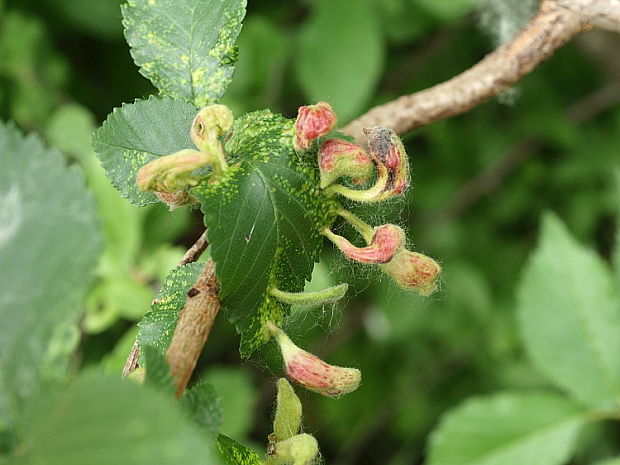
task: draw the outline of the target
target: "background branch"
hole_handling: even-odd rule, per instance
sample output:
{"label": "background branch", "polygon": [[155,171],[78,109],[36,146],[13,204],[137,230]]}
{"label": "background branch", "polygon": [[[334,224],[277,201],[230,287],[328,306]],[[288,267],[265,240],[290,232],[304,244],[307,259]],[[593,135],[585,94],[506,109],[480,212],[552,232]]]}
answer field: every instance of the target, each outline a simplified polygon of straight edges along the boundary
{"label": "background branch", "polygon": [[390,127],[400,134],[445,118],[463,113],[513,85],[577,34],[595,27],[620,32],[620,0],[543,0],[538,13],[512,41],[499,47],[471,68],[447,81],[413,94],[401,97],[391,102],[373,108],[344,127],[343,131],[359,140],[363,139],[362,128],[380,126]]}

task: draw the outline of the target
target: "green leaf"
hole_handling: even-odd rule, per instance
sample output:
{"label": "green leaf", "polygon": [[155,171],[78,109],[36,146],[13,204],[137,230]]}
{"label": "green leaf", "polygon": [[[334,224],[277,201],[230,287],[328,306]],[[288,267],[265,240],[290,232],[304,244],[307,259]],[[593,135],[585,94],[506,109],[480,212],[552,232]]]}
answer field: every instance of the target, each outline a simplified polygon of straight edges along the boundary
{"label": "green leaf", "polygon": [[45,148],[40,139],[33,135],[25,137],[12,125],[0,124],[0,264],[0,395],[0,437],[3,430],[20,424],[45,384],[64,380],[70,359],[79,339],[78,321],[82,305],[101,247],[101,239],[93,198],[85,188],[83,178],[77,169],[68,167],[60,152]]}
{"label": "green leaf", "polygon": [[561,465],[569,458],[577,435],[584,421],[583,413],[580,408],[564,397],[546,393],[532,393],[526,394],[502,393],[488,397],[471,399],[447,414],[432,435],[430,447],[429,465]]}
{"label": "green leaf", "polygon": [[205,263],[191,263],[172,270],[166,279],[150,310],[138,324],[139,328],[138,337],[141,346],[152,346],[156,348],[163,354],[169,346],[176,324],[179,313],[185,303],[187,292],[196,281]]}
{"label": "green leaf", "polygon": [[222,404],[221,400],[213,386],[206,382],[202,381],[191,388],[190,390],[186,391],[180,401],[181,405],[185,408],[192,420],[207,431],[215,433],[219,432],[222,422]]}
{"label": "green leaf", "polygon": [[200,201],[211,246],[211,254],[217,265],[216,272],[221,285],[220,295],[228,316],[241,335],[241,354],[247,357],[269,337],[263,333],[262,326],[267,321],[281,321],[287,307],[265,293],[269,284],[287,292],[303,291],[305,279],[310,277],[314,262],[318,257],[322,241],[319,231],[334,220],[332,203],[319,191],[318,170],[315,155],[298,156],[292,147],[293,125],[291,121],[266,111],[259,111],[244,116],[235,121],[232,138],[224,146],[233,163],[224,178],[215,183],[206,181],[192,190],[192,194]]}
{"label": "green leaf", "polygon": [[140,344],[140,354],[142,355],[144,362],[144,366],[146,370],[145,383],[156,388],[159,388],[171,394],[175,392],[175,388],[170,371],[170,367],[166,361],[165,355],[152,345]]}
{"label": "green leaf", "polygon": [[264,16],[254,15],[246,19],[238,41],[240,53],[238,61],[235,65],[235,74],[221,102],[229,106],[236,115],[257,109],[276,106],[281,90],[274,88],[274,79],[282,73],[286,66],[293,45],[289,35],[282,26]]}
{"label": "green leaf", "polygon": [[65,104],[57,109],[49,120],[47,125],[46,136],[50,143],[54,146],[78,159],[84,171],[89,189],[93,191],[96,198],[106,240],[104,255],[107,259],[122,262],[115,265],[116,273],[123,275],[122,279],[127,280],[127,273],[122,273],[121,268],[133,268],[135,258],[142,245],[141,216],[144,212],[135,208],[120,197],[117,190],[113,188],[93,150],[91,140],[96,127],[94,117],[90,111],[78,104]]}
{"label": "green leaf", "polygon": [[257,392],[248,371],[240,367],[212,367],[204,374],[203,381],[208,383],[214,387],[216,392],[222,393],[222,417],[221,432],[227,435],[237,437],[244,437],[249,434],[253,424],[257,398]]}
{"label": "green leaf", "polygon": [[158,201],[154,193],[140,191],[135,184],[135,177],[140,167],[158,157],[172,154],[180,150],[194,147],[190,137],[191,124],[197,112],[196,107],[188,102],[166,98],[151,97],[147,100],[138,100],[132,104],[125,104],[112,112],[102,126],[96,132],[93,139],[93,146],[112,184],[134,205],[141,206]]}
{"label": "green leaf", "polygon": [[77,380],[47,408],[40,411],[23,447],[27,454],[20,463],[27,464],[66,465],[70,464],[91,465],[113,464],[134,465],[197,465],[210,464],[217,465],[222,462],[217,451],[215,435],[207,435],[195,428],[172,398],[154,390],[114,377],[101,377],[90,373]]}
{"label": "green leaf", "polygon": [[616,218],[616,224],[615,241],[614,248],[612,256],[612,262],[613,266],[616,276],[617,282],[620,283],[620,168],[617,168],[614,173],[615,192]]}
{"label": "green leaf", "polygon": [[131,54],[142,75],[151,80],[162,94],[186,99],[199,107],[216,102],[223,94],[231,79],[238,48],[234,45],[245,14],[246,0],[130,0],[122,8],[126,39],[131,47]]}
{"label": "green leaf", "polygon": [[528,353],[535,366],[552,381],[586,405],[594,407],[605,407],[618,402],[620,395],[620,297],[611,272],[601,258],[591,251],[584,248],[575,241],[557,217],[548,214],[543,220],[540,244],[525,269],[518,291],[518,315],[522,336]]}
{"label": "green leaf", "polygon": [[612,458],[614,459],[603,460],[605,461],[596,462],[594,465],[620,465],[620,458]]}
{"label": "green leaf", "polygon": [[476,7],[479,2],[476,0],[452,0],[448,1],[422,0],[415,0],[415,3],[438,18],[444,20],[448,20],[455,19],[467,13]]}
{"label": "green leaf", "polygon": [[323,99],[331,103],[342,123],[357,115],[368,102],[380,77],[384,56],[383,40],[377,15],[373,4],[368,0],[361,0],[354,2],[347,0],[321,0],[316,2],[312,16],[299,37],[299,55],[296,62],[298,78],[306,96],[312,103]]}
{"label": "green leaf", "polygon": [[225,458],[227,465],[262,465],[263,462],[258,454],[252,450],[242,445],[228,437],[220,434],[217,439],[218,443],[218,448],[221,454]]}

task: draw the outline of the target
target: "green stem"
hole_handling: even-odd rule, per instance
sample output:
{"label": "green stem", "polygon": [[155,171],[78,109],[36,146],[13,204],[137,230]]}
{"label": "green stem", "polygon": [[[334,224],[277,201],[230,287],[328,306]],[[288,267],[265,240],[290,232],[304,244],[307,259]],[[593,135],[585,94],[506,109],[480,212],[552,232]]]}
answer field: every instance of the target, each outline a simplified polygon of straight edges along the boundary
{"label": "green stem", "polygon": [[377,163],[377,178],[375,183],[371,188],[363,190],[354,189],[338,184],[332,184],[323,191],[328,195],[335,194],[339,194],[353,201],[366,202],[373,202],[385,200],[380,194],[386,190],[389,175],[387,169],[382,163]]}
{"label": "green stem", "polygon": [[275,297],[279,300],[288,304],[309,307],[322,305],[335,302],[341,299],[345,295],[348,288],[348,284],[344,283],[319,291],[303,292],[295,293],[283,291],[274,287],[269,289],[269,294]]}
{"label": "green stem", "polygon": [[360,218],[351,212],[343,208],[339,208],[336,213],[343,218],[353,226],[362,236],[367,243],[370,244],[374,235],[374,228],[366,223]]}

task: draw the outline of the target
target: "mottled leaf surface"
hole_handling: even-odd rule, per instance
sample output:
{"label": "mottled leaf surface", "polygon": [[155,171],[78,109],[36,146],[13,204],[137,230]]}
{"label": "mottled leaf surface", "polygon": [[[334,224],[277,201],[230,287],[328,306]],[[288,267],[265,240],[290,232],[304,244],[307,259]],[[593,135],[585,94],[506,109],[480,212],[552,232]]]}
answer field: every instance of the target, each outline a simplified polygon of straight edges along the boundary
{"label": "mottled leaf surface", "polygon": [[429,465],[558,465],[566,463],[573,448],[577,434],[585,421],[584,415],[580,408],[571,401],[561,396],[547,393],[529,393],[525,394],[503,393],[489,397],[473,399],[467,401],[447,414],[432,435],[430,448]]}
{"label": "mottled leaf surface", "polygon": [[94,135],[93,146],[112,184],[134,205],[141,206],[158,201],[153,192],[143,192],[138,189],[135,183],[136,174],[140,167],[160,156],[169,155],[183,149],[195,148],[190,136],[191,124],[197,112],[196,107],[191,103],[170,98],[151,97],[147,100],[138,100],[132,104],[125,104],[113,111]]}
{"label": "mottled leaf surface", "polygon": [[67,465],[71,464],[90,465],[116,464],[131,465],[204,465],[220,465],[223,461],[218,453],[215,434],[207,434],[194,426],[171,396],[117,377],[103,377],[92,374],[83,375],[45,408],[39,411],[24,449],[27,453],[19,464]]}
{"label": "mottled leaf surface", "polygon": [[78,321],[82,303],[101,249],[101,238],[94,200],[85,187],[82,175],[75,167],[70,168],[59,151],[47,149],[38,137],[32,135],[25,137],[12,125],[0,124],[0,280],[0,438],[4,431],[20,424],[47,382],[52,383],[64,380],[70,358],[79,340]]}
{"label": "mottled leaf surface", "polygon": [[620,396],[620,297],[614,277],[607,265],[596,253],[581,246],[570,234],[557,217],[549,215],[544,218],[540,243],[524,272],[518,291],[518,315],[522,336],[530,358],[541,372],[584,404],[593,407],[604,407],[616,405]]}
{"label": "mottled leaf surface", "polygon": [[139,323],[138,340],[141,346],[152,346],[163,353],[167,350],[176,326],[178,316],[181,309],[185,304],[187,292],[197,280],[204,266],[204,263],[190,263],[173,269],[166,279],[151,308]]}
{"label": "mottled leaf surface", "polygon": [[153,82],[162,94],[185,99],[200,107],[216,102],[223,94],[231,79],[237,54],[235,42],[245,15],[246,0],[130,0],[122,8],[126,38],[131,47],[131,53],[142,74]]}
{"label": "mottled leaf surface", "polygon": [[211,255],[217,264],[216,272],[221,284],[221,297],[228,316],[241,335],[241,353],[248,357],[265,339],[262,329],[264,321],[281,321],[286,308],[265,293],[269,285],[274,285],[283,290],[294,292],[302,291],[305,279],[309,278],[322,243],[319,231],[333,221],[333,204],[320,192],[316,155],[298,155],[292,147],[293,122],[268,111],[249,113],[235,121],[232,138],[224,145],[231,160],[231,166],[224,177],[214,182],[207,180],[191,191],[201,203],[211,249]]}
{"label": "mottled leaf surface", "polygon": [[228,465],[260,465],[263,463],[259,455],[252,450],[240,444],[234,440],[226,436],[220,434],[217,439],[218,443],[218,449]]}

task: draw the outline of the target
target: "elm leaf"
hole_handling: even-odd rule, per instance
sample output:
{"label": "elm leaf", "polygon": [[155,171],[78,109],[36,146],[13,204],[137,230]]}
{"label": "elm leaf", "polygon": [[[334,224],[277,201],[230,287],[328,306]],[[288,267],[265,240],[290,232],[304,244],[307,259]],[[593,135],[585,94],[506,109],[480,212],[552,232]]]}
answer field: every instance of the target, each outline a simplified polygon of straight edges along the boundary
{"label": "elm leaf", "polygon": [[215,103],[223,94],[231,79],[237,55],[236,41],[245,14],[246,0],[130,0],[122,8],[125,36],[131,48],[131,53],[142,74],[153,82],[163,95],[182,98],[199,106]]}

